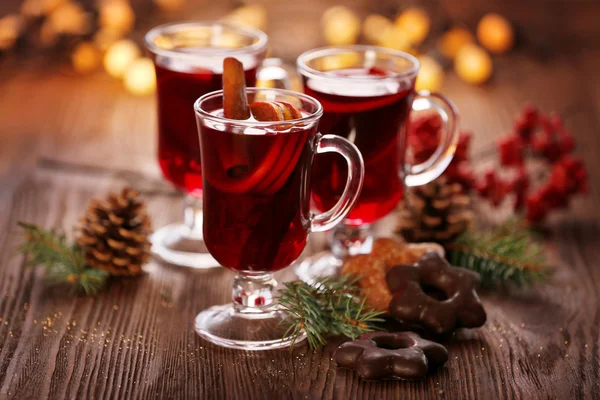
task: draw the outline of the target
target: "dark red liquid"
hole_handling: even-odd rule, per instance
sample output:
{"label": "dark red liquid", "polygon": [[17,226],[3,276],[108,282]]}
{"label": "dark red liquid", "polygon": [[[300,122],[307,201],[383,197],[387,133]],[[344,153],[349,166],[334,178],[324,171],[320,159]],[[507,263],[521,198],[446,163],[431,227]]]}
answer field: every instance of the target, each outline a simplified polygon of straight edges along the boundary
{"label": "dark red liquid", "polygon": [[316,129],[299,128],[285,133],[251,135],[218,131],[204,125],[200,129],[204,178],[204,219],[203,228],[205,244],[213,257],[224,266],[233,270],[252,271],[275,271],[288,266],[300,255],[306,244],[309,222],[310,167],[313,155],[310,145],[316,133]]}
{"label": "dark red liquid", "polygon": [[[346,96],[321,92],[314,87],[309,87],[305,78],[305,93],[314,97],[322,103],[324,110],[319,129],[322,134],[335,134],[350,139],[362,153],[365,166],[364,185],[358,201],[346,218],[346,223],[350,225],[368,224],[390,213],[402,198],[404,189],[403,182],[403,171],[406,143],[406,124],[412,102],[412,89],[394,93],[370,96]],[[312,176],[313,200],[317,208],[322,211],[332,208],[340,197],[345,186],[347,174],[347,166],[342,158],[334,154],[319,154],[315,160]],[[332,74],[347,76],[386,75],[385,71],[377,70],[354,69],[331,72]],[[348,79],[348,88],[352,85],[352,80]]]}
{"label": "dark red liquid", "polygon": [[[222,88],[222,75],[206,70],[201,70],[191,73],[174,71],[156,64],[158,107],[158,119],[159,129],[158,152],[159,163],[165,178],[179,188],[190,194],[200,196],[202,192],[202,181],[200,152],[196,121],[193,105],[198,98],[205,94]],[[256,81],[256,68],[246,71],[246,81],[249,86],[254,86]]]}

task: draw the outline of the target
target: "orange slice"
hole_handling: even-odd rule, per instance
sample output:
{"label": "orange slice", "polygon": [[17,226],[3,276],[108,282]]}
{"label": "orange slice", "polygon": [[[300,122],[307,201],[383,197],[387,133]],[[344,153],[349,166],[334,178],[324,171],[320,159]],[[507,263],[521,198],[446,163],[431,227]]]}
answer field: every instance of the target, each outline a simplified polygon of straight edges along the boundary
{"label": "orange slice", "polygon": [[285,120],[289,120],[298,119],[302,117],[302,115],[300,111],[294,106],[291,103],[283,101],[279,101],[278,103],[279,103],[283,110]]}
{"label": "orange slice", "polygon": [[250,104],[250,109],[252,114],[256,120],[264,122],[271,121],[284,121],[284,116],[283,107],[279,103],[270,101],[258,101]]}

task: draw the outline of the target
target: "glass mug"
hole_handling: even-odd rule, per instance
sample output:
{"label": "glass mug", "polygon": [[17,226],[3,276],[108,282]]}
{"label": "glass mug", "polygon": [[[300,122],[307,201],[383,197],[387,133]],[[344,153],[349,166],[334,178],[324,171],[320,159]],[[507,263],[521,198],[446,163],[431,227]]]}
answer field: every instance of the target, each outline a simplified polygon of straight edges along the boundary
{"label": "glass mug", "polygon": [[[338,225],[332,233],[330,241],[331,250],[308,258],[294,268],[300,279],[311,282],[320,276],[337,274],[345,256],[370,252],[373,240],[371,224],[392,212],[403,197],[405,186],[423,185],[438,177],[450,163],[456,148],[458,137],[458,114],[453,104],[442,95],[415,92],[415,80],[420,66],[417,59],[407,53],[371,46],[352,46],[326,47],[305,52],[297,59],[297,66],[304,82],[304,92],[322,103],[324,111],[319,130],[324,134],[335,134],[346,138],[355,144],[361,152],[365,166],[364,185],[359,199],[342,224]],[[433,110],[441,115],[444,133],[437,151],[424,163],[412,166],[406,163],[407,142],[406,138],[410,112]],[[317,209],[326,209],[339,198],[346,173],[341,166],[340,159],[330,154],[316,156],[312,177],[313,202]]]}
{"label": "glass mug", "polygon": [[150,30],[145,37],[147,47],[153,57],[156,71],[158,108],[158,157],[163,176],[175,186],[186,193],[184,216],[184,222],[161,227],[152,237],[152,252],[160,258],[174,264],[197,268],[216,268],[219,264],[206,252],[202,235],[202,180],[200,151],[193,105],[200,96],[222,88],[223,58],[233,56],[243,63],[247,84],[254,86],[258,68],[265,56],[267,45],[267,34],[255,29],[245,28],[223,22],[192,22],[162,25]]}
{"label": "glass mug", "polygon": [[[354,145],[340,136],[319,134],[317,130],[322,111],[321,103],[306,95],[286,90],[248,88],[249,103],[258,100],[285,101],[294,105],[302,112],[302,118],[284,121],[266,122],[227,119],[222,116],[222,90],[202,96],[195,105],[201,149],[204,206],[206,213],[204,221],[204,240],[209,251],[221,265],[236,272],[233,282],[232,304],[215,306],[201,312],[195,319],[195,330],[204,338],[221,346],[251,350],[263,350],[290,346],[290,337],[284,337],[289,326],[285,321],[285,315],[274,302],[272,291],[276,284],[271,273],[291,265],[299,256],[305,247],[309,233],[328,230],[344,219],[357,200],[362,186],[364,168],[361,155]],[[345,160],[347,174],[341,196],[329,210],[319,215],[310,214],[311,170],[315,154],[336,153]]]}

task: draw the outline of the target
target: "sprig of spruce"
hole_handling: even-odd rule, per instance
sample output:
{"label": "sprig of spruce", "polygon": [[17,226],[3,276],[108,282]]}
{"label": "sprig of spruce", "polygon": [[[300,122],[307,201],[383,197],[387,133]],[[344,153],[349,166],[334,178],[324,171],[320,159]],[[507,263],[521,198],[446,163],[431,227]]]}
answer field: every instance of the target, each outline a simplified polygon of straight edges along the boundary
{"label": "sprig of spruce", "polygon": [[354,339],[366,332],[373,331],[375,323],[384,321],[378,317],[384,313],[373,310],[365,304],[365,298],[360,299],[360,290],[355,284],[358,278],[344,276],[340,277],[325,277],[320,279],[313,285],[298,280],[284,283],[285,287],[277,300],[281,308],[286,311],[291,324],[285,336],[291,335],[294,343],[304,330],[306,334],[308,343],[313,349],[326,343],[325,336],[329,334],[334,335],[341,335]]}
{"label": "sprig of spruce", "polygon": [[543,254],[543,249],[537,242],[534,232],[517,219],[511,219],[490,230],[467,231],[453,242],[447,245],[449,262],[453,265],[472,270],[480,274],[483,287],[491,287],[512,282],[518,286],[530,286],[535,282],[545,278],[547,274],[547,268]]}
{"label": "sprig of spruce", "polygon": [[86,264],[84,252],[77,244],[69,244],[65,235],[54,230],[46,230],[36,225],[19,222],[19,226],[24,230],[25,242],[19,247],[18,251],[28,257],[27,266],[43,266],[46,271],[46,279],[52,284],[66,283],[70,284],[75,292],[82,292],[88,295],[96,294],[105,284],[108,277],[106,272],[92,268]]}

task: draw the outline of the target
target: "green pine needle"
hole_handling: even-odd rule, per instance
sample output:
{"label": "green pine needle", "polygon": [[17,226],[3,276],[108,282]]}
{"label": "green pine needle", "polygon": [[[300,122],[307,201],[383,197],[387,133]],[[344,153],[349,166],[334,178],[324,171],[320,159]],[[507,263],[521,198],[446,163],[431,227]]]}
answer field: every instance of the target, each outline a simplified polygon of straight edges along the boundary
{"label": "green pine needle", "polygon": [[46,278],[50,284],[69,283],[72,287],[74,292],[81,292],[87,295],[94,295],[104,286],[109,275],[105,272],[89,267],[86,262],[84,251],[78,246],[74,244],[69,244],[65,235],[54,230],[46,230],[36,225],[19,222],[19,226],[24,230],[25,241],[18,249],[20,253],[28,257],[27,266],[43,266],[46,271]]}
{"label": "green pine needle", "polygon": [[326,277],[319,280],[313,285],[298,280],[284,283],[285,287],[278,299],[279,305],[288,315],[288,320],[292,320],[285,336],[291,335],[293,344],[304,330],[306,334],[308,343],[314,349],[326,343],[325,335],[341,335],[354,339],[364,333],[374,329],[373,324],[384,321],[380,317],[383,313],[371,309],[365,305],[365,299],[357,301],[360,295],[360,290],[355,284],[358,278],[344,277]]}
{"label": "green pine needle", "polygon": [[544,259],[542,247],[537,243],[535,235],[521,220],[511,219],[489,231],[468,231],[446,246],[448,250],[447,258],[451,264],[478,272],[481,276],[482,286],[489,288],[511,282],[519,286],[530,286],[537,281],[544,279],[547,275],[547,267]]}

